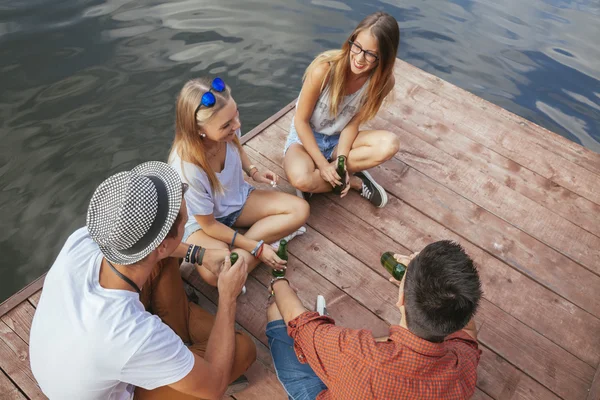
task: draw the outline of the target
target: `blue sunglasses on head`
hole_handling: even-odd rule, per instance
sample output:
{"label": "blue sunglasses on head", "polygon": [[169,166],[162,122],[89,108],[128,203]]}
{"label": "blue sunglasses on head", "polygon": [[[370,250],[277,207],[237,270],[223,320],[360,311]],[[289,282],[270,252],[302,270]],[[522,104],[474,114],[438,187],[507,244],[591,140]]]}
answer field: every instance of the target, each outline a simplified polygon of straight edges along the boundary
{"label": "blue sunglasses on head", "polygon": [[202,95],[200,103],[195,109],[194,116],[196,115],[201,106],[205,106],[205,107],[209,108],[214,106],[216,102],[216,98],[212,91],[221,92],[225,90],[226,86],[224,81],[221,78],[217,77],[212,80],[211,87],[208,92],[206,92]]}

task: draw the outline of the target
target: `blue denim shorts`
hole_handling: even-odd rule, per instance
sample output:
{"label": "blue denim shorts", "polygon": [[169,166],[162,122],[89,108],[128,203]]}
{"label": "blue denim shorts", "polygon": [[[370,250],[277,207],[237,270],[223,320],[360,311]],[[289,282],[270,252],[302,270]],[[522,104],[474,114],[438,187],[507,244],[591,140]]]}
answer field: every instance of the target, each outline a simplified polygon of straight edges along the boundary
{"label": "blue denim shorts", "polygon": [[[228,215],[222,217],[216,218],[217,221],[229,227],[233,227],[237,220],[241,214],[244,206],[238,210],[233,212]],[[197,231],[202,229],[195,219],[193,222],[185,227],[184,234],[182,240],[185,243],[190,236]],[[248,190],[247,196],[249,196],[251,192],[255,190],[255,189],[252,185]]]}
{"label": "blue denim shorts", "polygon": [[278,379],[286,391],[290,400],[315,400],[318,394],[327,389],[325,385],[308,364],[303,364],[299,362],[295,353],[293,340],[287,333],[286,323],[282,320],[268,322],[266,329],[266,335],[268,339],[268,343]]}
{"label": "blue denim shorts", "polygon": [[[323,155],[328,161],[332,160],[335,149],[339,141],[340,135],[326,135],[313,131],[314,136],[317,144],[320,150]],[[284,155],[292,144],[297,143],[303,145],[298,135],[293,123],[292,124],[290,130],[284,149]]]}

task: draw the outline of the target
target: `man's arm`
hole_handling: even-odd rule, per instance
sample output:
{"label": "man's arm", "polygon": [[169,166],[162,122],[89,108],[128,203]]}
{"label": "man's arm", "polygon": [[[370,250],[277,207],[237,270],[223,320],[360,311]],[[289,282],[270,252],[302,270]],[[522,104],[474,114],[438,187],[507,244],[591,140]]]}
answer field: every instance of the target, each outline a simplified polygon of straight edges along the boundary
{"label": "man's arm", "polygon": [[235,332],[234,328],[236,308],[236,300],[246,279],[247,273],[247,267],[244,259],[240,258],[234,266],[230,265],[229,257],[226,257],[218,282],[219,300],[216,318],[208,342],[204,359],[194,354],[195,361],[194,366],[187,376],[169,386],[176,390],[199,398],[220,399],[225,391],[230,380],[235,352]]}
{"label": "man's arm", "polygon": [[376,343],[370,331],[362,330],[353,330],[335,326],[334,321],[326,316],[321,316],[317,313],[306,311],[297,295],[285,280],[280,280],[273,283],[273,288],[277,305],[288,327],[288,332],[294,340],[294,349],[300,362],[307,362],[323,382],[329,387],[333,384],[335,376],[343,366],[346,355],[351,352],[360,352],[371,355],[375,350]]}

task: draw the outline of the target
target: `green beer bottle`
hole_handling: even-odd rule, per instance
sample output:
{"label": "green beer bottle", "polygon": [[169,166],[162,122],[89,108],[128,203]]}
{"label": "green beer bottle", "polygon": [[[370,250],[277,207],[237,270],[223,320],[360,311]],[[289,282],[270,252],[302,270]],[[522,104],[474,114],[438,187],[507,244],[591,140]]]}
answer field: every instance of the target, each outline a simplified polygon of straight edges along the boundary
{"label": "green beer bottle", "polygon": [[230,254],[230,258],[231,264],[232,266],[237,262],[239,257],[237,253],[233,252]]}
{"label": "green beer bottle", "polygon": [[[285,261],[289,261],[288,260],[287,246],[288,244],[286,240],[281,240],[279,244],[279,247],[277,251],[277,256],[281,259]],[[275,277],[281,277],[285,276],[286,270],[284,269],[273,269],[271,274]]]}
{"label": "green beer bottle", "polygon": [[381,264],[396,280],[401,281],[406,271],[406,266],[396,261],[392,252],[384,252],[381,257]]}
{"label": "green beer bottle", "polygon": [[346,160],[346,156],[340,155],[337,159],[337,166],[336,171],[340,178],[342,182],[342,184],[334,187],[333,189],[333,193],[340,195],[345,188],[346,186],[346,168],[345,164]]}

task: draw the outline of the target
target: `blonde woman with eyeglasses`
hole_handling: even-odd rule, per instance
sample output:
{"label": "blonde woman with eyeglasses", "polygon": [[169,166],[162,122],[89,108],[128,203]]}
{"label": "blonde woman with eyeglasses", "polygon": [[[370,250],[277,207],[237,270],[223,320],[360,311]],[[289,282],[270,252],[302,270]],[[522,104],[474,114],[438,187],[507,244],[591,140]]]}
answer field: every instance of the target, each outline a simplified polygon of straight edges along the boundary
{"label": "blonde woman with eyeglasses", "polygon": [[[381,164],[394,156],[399,148],[399,140],[394,133],[382,130],[360,130],[360,125],[375,117],[384,100],[394,87],[394,77],[393,70],[399,43],[399,30],[397,21],[389,14],[378,12],[368,16],[356,27],[340,50],[327,51],[316,57],[306,70],[296,112],[284,150],[284,168],[290,182],[297,190],[298,196],[308,199],[312,193],[330,192],[337,186],[343,198],[352,187],[377,207],[384,207],[387,202],[387,193],[366,170]],[[344,176],[340,176],[336,170],[338,156],[346,159]]]}
{"label": "blonde woman with eyeglasses", "polygon": [[[305,201],[292,195],[272,190],[258,190],[243,180],[244,172],[256,182],[277,185],[277,175],[271,171],[260,169],[251,163],[239,140],[241,127],[238,108],[229,88],[222,79],[217,77],[213,79],[207,78],[194,79],[186,83],[179,94],[176,107],[176,129],[174,142],[169,157],[169,163],[180,174],[182,181],[189,184],[189,190],[185,193],[188,215],[183,241],[209,248],[229,248],[246,258],[249,272],[261,262],[274,269],[284,269],[286,262],[278,257],[273,246],[282,238],[290,239],[306,230],[303,226],[309,215],[309,206]],[[211,285],[216,285],[217,276],[201,265],[196,267],[201,276]],[[244,234],[238,233],[238,229],[248,229]]]}

